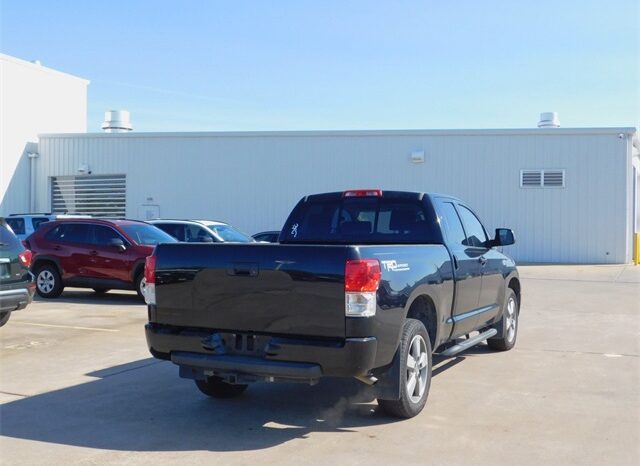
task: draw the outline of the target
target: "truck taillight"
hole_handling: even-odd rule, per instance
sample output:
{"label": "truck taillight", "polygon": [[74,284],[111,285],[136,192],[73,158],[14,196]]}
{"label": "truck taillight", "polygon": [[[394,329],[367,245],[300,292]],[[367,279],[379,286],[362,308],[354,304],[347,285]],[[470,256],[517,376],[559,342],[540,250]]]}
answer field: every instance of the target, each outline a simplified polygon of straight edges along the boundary
{"label": "truck taillight", "polygon": [[148,305],[155,305],[156,303],[155,289],[156,277],[156,268],[157,256],[153,255],[146,257],[145,261],[144,278],[145,279],[144,296],[145,300]]}
{"label": "truck taillight", "polygon": [[343,193],[343,197],[382,197],[382,190],[378,189],[360,189],[358,190],[348,190]]}
{"label": "truck taillight", "polygon": [[376,294],[381,278],[381,270],[379,261],[375,259],[365,259],[361,260],[347,260],[345,270],[345,312],[346,316],[355,317],[370,317],[375,315],[377,306]]}
{"label": "truck taillight", "polygon": [[28,268],[31,266],[33,255],[31,251],[27,249],[19,254],[19,259],[22,265],[23,265]]}

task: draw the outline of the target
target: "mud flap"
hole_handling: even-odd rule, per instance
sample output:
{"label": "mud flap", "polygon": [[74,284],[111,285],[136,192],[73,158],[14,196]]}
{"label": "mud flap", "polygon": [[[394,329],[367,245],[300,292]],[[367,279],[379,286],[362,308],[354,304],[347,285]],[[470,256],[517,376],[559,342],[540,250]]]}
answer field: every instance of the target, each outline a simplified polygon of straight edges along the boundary
{"label": "mud flap", "polygon": [[369,388],[371,394],[375,399],[392,400],[396,400],[400,399],[400,364],[399,349],[395,355],[390,366],[387,371],[377,376],[379,381]]}

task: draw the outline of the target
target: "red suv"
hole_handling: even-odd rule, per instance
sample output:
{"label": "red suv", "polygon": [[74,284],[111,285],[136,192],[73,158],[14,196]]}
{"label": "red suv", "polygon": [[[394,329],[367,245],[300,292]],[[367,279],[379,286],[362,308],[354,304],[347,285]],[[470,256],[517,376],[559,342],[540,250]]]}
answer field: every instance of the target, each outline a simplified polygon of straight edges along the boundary
{"label": "red suv", "polygon": [[144,222],[127,220],[80,219],[70,219],[43,223],[37,231],[27,238],[25,245],[34,253],[32,270],[36,278],[36,290],[39,296],[46,298],[56,298],[61,294],[65,286],[91,288],[100,294],[112,289],[127,289],[136,290],[142,297],[145,258],[151,254],[155,245],[160,243],[177,242],[174,238],[157,228]]}

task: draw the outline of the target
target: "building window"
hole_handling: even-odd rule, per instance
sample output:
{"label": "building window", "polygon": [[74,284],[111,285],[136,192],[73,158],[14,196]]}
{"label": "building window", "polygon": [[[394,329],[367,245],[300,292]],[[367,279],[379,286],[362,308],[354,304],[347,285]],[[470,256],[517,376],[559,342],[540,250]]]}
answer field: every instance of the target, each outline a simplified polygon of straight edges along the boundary
{"label": "building window", "polygon": [[531,187],[538,188],[549,188],[554,187],[565,188],[565,170],[561,169],[535,169],[529,170],[520,170],[520,188],[527,188]]}
{"label": "building window", "polygon": [[51,177],[51,212],[61,214],[83,214],[98,217],[124,218],[126,214],[126,175],[92,175]]}

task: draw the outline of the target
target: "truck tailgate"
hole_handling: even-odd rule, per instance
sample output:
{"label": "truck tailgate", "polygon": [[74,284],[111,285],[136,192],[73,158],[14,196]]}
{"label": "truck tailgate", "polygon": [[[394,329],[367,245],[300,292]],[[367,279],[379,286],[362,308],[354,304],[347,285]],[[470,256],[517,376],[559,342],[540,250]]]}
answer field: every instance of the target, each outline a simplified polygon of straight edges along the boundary
{"label": "truck tailgate", "polygon": [[156,323],[221,330],[341,338],[345,336],[344,266],[350,252],[350,246],[300,245],[284,245],[260,243],[240,244],[197,244],[178,243],[158,245],[156,252]]}

